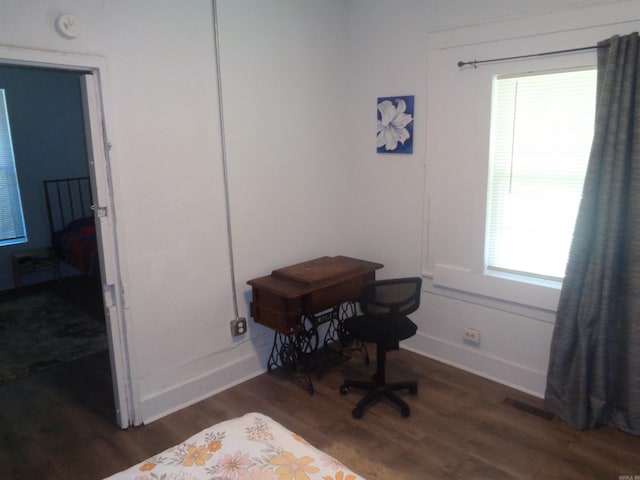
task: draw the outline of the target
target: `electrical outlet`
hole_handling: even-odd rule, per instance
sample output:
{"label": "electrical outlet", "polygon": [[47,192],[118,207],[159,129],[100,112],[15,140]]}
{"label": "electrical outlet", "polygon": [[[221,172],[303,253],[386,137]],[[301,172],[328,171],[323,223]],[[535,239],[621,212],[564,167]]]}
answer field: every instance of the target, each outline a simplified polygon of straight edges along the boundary
{"label": "electrical outlet", "polygon": [[480,343],[480,333],[478,330],[471,328],[467,327],[466,329],[465,327],[463,338],[464,342],[470,344],[478,346]]}
{"label": "electrical outlet", "polygon": [[230,328],[232,336],[238,336],[246,333],[247,329],[247,322],[245,318],[238,318],[230,322]]}

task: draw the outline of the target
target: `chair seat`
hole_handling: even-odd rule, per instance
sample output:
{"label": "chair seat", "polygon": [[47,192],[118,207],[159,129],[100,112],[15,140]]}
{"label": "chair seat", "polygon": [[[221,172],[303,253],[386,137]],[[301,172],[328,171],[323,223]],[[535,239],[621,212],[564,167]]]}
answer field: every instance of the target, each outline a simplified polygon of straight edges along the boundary
{"label": "chair seat", "polygon": [[[416,334],[417,330],[417,325],[406,316],[401,316],[396,318],[396,323],[391,323],[387,318],[373,318],[362,315],[346,319],[344,323],[345,329],[361,341],[377,343],[382,339],[393,338],[398,340],[404,340]],[[393,333],[389,330],[393,328]]]}

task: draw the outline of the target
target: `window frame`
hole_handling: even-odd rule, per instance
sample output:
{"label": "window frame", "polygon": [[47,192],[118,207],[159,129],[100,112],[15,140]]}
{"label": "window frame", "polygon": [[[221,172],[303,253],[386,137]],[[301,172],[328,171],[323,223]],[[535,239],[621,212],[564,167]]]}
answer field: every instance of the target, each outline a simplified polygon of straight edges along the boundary
{"label": "window frame", "polygon": [[[524,38],[479,45],[467,45],[429,50],[429,79],[427,95],[427,145],[425,213],[425,247],[423,275],[432,279],[433,290],[454,295],[466,295],[470,302],[491,301],[510,311],[520,311],[521,306],[539,312],[531,315],[546,315],[557,308],[562,282],[501,272],[487,272],[485,268],[485,243],[489,164],[492,82],[496,75],[519,74],[523,72],[549,71],[596,65],[596,49],[569,55],[547,56],[521,60],[488,63],[477,67],[454,68],[458,61],[476,58],[508,57],[531,52],[530,42]],[[597,40],[605,37],[602,32],[594,32]]]}
{"label": "window frame", "polygon": [[0,168],[4,170],[8,176],[12,177],[9,181],[9,188],[14,189],[9,194],[11,202],[16,204],[12,207],[7,207],[12,210],[13,224],[18,226],[17,231],[17,235],[13,237],[0,238],[0,247],[28,243],[28,238],[25,220],[23,202],[21,196],[13,145],[9,115],[7,106],[5,89],[0,88],[0,140],[4,137],[6,140],[6,150],[4,155],[0,149],[0,159],[4,157],[5,162],[0,161]]}
{"label": "window frame", "polygon": [[[539,71],[529,71],[513,74],[493,76],[491,98],[491,117],[490,144],[488,160],[487,193],[487,204],[485,234],[484,270],[485,274],[528,281],[548,283],[552,285],[560,285],[565,275],[559,276],[492,264],[491,255],[497,253],[490,243],[497,234],[491,232],[495,224],[492,225],[494,202],[500,195],[494,194],[494,189],[500,187],[499,182],[495,182],[494,177],[499,167],[494,164],[497,158],[495,142],[500,141],[497,131],[497,114],[499,86],[498,81],[503,80],[512,80],[537,78],[552,75],[590,72],[593,80],[593,90],[591,120],[595,123],[596,86],[597,64],[583,66]],[[591,135],[584,145],[585,162],[583,176],[579,183],[582,185],[592,141],[592,128]],[[511,167],[513,170],[513,144],[516,138],[511,138]],[[538,185],[533,183],[525,183],[529,188]],[[575,200],[578,206],[580,193]],[[518,114],[514,110],[514,115]]]}

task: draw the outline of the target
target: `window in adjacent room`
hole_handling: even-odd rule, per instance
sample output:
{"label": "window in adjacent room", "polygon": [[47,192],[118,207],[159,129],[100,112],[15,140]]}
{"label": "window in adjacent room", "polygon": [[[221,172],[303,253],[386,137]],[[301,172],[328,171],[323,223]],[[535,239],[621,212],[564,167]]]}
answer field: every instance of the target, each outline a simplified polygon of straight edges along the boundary
{"label": "window in adjacent room", "polygon": [[487,272],[515,274],[561,281],[564,275],[593,135],[595,111],[597,70],[594,66],[580,69],[495,77],[493,84],[491,140],[485,256]]}
{"label": "window in adjacent room", "polygon": [[27,241],[23,214],[12,143],[4,90],[0,88],[0,246],[22,243]]}

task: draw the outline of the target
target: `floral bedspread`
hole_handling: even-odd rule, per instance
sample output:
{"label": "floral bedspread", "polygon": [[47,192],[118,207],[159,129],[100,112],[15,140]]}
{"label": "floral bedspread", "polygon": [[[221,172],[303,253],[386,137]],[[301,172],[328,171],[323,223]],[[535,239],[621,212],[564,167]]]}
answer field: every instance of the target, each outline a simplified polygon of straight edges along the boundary
{"label": "floral bedspread", "polygon": [[175,446],[105,480],[365,480],[335,459],[312,446],[300,437],[265,415],[258,413],[249,413],[241,417],[222,422],[206,429]]}

